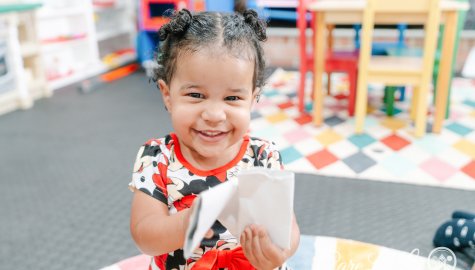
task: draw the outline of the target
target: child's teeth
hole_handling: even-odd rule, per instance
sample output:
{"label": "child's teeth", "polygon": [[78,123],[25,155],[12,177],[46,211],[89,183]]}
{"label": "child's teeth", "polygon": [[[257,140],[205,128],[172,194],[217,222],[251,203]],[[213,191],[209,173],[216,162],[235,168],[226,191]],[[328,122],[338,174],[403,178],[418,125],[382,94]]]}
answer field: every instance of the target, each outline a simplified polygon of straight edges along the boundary
{"label": "child's teeth", "polygon": [[208,132],[207,131],[203,132],[205,135],[210,136],[215,136],[221,133],[222,132]]}

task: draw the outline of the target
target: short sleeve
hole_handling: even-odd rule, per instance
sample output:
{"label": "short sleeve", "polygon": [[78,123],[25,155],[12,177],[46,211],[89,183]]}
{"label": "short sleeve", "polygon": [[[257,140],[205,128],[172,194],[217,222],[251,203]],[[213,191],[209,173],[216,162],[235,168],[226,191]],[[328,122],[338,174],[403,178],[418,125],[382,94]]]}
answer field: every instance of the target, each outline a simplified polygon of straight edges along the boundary
{"label": "short sleeve", "polygon": [[270,169],[275,169],[280,170],[284,169],[280,152],[277,149],[277,147],[274,142],[270,142],[267,149],[267,162],[266,167]]}
{"label": "short sleeve", "polygon": [[163,153],[162,148],[164,145],[161,140],[152,140],[141,146],[137,154],[133,169],[132,180],[129,184],[129,188],[132,191],[139,190],[166,204],[168,200],[166,177],[166,173],[168,164],[168,159]]}

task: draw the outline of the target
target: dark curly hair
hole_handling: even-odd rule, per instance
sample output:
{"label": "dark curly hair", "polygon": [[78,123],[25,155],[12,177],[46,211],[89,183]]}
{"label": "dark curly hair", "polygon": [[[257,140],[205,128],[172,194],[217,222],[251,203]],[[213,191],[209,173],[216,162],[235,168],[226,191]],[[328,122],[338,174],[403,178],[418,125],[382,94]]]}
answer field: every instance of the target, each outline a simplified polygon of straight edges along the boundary
{"label": "dark curly hair", "polygon": [[234,13],[200,12],[193,15],[188,9],[183,9],[171,15],[171,20],[160,28],[158,32],[160,42],[157,56],[158,67],[155,71],[152,79],[156,82],[160,79],[169,84],[177,67],[177,59],[181,53],[186,51],[193,52],[206,48],[210,48],[214,50],[214,46],[219,46],[225,48],[227,52],[238,58],[254,61],[254,67],[253,88],[264,86],[264,75],[265,61],[261,41],[266,41],[265,23],[258,18],[258,14],[253,10],[245,10],[242,14]]}

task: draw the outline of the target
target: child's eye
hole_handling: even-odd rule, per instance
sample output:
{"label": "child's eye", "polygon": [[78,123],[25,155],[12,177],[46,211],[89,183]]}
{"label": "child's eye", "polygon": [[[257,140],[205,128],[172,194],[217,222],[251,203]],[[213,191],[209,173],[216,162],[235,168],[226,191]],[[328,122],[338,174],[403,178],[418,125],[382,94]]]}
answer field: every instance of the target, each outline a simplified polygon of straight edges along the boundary
{"label": "child's eye", "polygon": [[236,101],[240,100],[240,97],[236,96],[229,96],[225,98],[225,100],[230,101]]}
{"label": "child's eye", "polygon": [[204,98],[204,95],[200,93],[188,93],[187,96],[189,96],[193,98],[197,98],[201,99]]}

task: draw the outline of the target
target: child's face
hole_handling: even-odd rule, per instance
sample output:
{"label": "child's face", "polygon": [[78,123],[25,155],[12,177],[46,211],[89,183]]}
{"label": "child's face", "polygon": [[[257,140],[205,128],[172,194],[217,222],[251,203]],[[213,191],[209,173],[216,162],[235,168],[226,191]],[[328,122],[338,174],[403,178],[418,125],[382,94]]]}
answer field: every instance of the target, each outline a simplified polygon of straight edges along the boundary
{"label": "child's face", "polygon": [[169,85],[166,85],[164,81],[159,81],[165,104],[171,115],[172,124],[180,142],[183,154],[187,159],[191,159],[208,164],[216,163],[216,166],[221,166],[232,160],[237,154],[243,137],[248,130],[250,121],[250,112],[255,96],[258,91],[253,89],[253,83],[254,65],[253,61],[236,58],[226,53],[218,53],[205,50],[200,50],[193,53],[186,53],[180,56],[177,61],[177,67]]}

